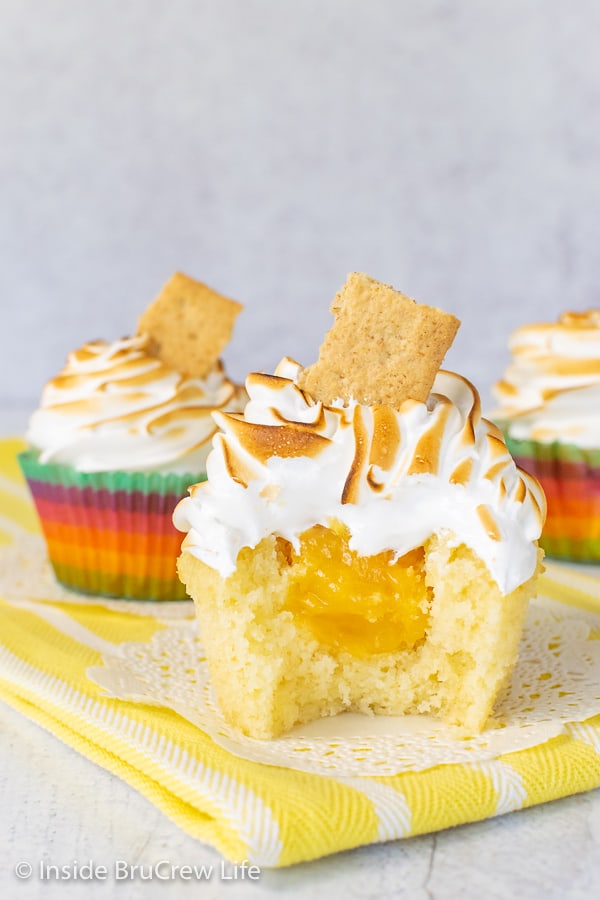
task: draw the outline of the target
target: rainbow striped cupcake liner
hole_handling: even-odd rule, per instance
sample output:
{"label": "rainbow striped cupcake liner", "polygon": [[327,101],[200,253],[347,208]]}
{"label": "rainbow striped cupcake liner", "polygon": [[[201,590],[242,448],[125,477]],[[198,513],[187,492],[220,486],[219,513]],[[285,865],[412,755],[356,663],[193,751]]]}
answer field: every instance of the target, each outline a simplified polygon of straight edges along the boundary
{"label": "rainbow striped cupcake liner", "polygon": [[169,601],[187,599],[187,594],[176,573],[176,560],[181,550],[182,534],[176,530],[172,522],[173,509],[179,500],[186,495],[188,486],[206,479],[206,474],[170,474],[116,471],[95,473],[78,472],[70,466],[40,463],[37,452],[29,450],[18,455],[19,462],[32,494],[46,542],[49,556],[57,580],[62,584],[81,593],[138,600]]}
{"label": "rainbow striped cupcake liner", "polygon": [[600,449],[587,449],[559,442],[543,443],[527,440],[516,440],[507,436],[506,443],[518,466],[536,477],[544,489],[548,505],[547,517],[540,543],[549,557],[571,561],[596,563],[600,562]]}

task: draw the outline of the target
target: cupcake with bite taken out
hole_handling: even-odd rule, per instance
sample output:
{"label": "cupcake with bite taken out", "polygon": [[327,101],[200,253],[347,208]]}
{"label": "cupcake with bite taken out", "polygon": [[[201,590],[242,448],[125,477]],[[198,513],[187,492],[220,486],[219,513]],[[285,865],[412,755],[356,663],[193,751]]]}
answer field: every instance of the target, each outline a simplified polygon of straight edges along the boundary
{"label": "cupcake with bite taken out", "polygon": [[229,338],[241,305],[178,272],[140,318],[136,335],[112,341],[93,340],[70,353],[65,367],[44,387],[39,408],[31,416],[26,438],[29,446],[19,459],[36,506],[55,575],[63,585],[83,593],[132,599],[175,600],[187,596],[174,570],[181,540],[172,523],[172,511],[191,483],[203,480],[210,444],[217,427],[211,415],[216,411],[240,411],[246,396],[228,377],[219,356]]}
{"label": "cupcake with bite taken out", "polygon": [[226,721],[254,738],[273,738],[299,724],[346,711],[383,714],[432,714],[470,733],[482,730],[515,663],[527,604],[535,592],[541,557],[537,543],[544,516],[544,496],[536,480],[517,468],[496,426],[482,418],[477,391],[464,377],[438,369],[460,323],[453,316],[415,301],[368,277],[354,272],[333,301],[335,321],[322,346],[318,362],[306,369],[285,358],[273,375],[251,374],[246,383],[250,399],[242,414],[217,414],[220,427],[207,462],[207,480],[193,487],[176,508],[174,521],[186,535],[177,569],[196,605],[211,680]]}
{"label": "cupcake with bite taken out", "polygon": [[548,512],[541,543],[548,555],[560,559],[584,562],[600,563],[600,309],[593,309],[586,312],[565,312],[556,322],[521,326],[511,335],[509,343],[512,358],[502,380],[495,385],[494,392],[500,406],[491,414],[504,433],[507,444],[520,466],[534,474],[543,486],[547,498]]}

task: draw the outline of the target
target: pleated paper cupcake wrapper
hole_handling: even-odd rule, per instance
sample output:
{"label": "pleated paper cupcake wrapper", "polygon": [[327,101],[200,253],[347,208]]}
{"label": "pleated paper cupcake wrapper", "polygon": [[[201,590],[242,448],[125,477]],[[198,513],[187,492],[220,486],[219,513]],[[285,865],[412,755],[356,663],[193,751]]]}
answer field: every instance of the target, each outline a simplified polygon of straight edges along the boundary
{"label": "pleated paper cupcake wrapper", "polygon": [[136,600],[172,601],[185,599],[187,595],[176,573],[176,559],[180,552],[182,537],[171,521],[175,505],[186,493],[189,485],[204,479],[206,475],[189,475],[114,471],[95,473],[83,473],[65,465],[41,463],[36,452],[26,451],[17,457],[33,498],[47,545],[49,558],[58,581],[67,587],[83,593]]}
{"label": "pleated paper cupcake wrapper", "polygon": [[569,561],[600,563],[600,449],[588,449],[558,442],[543,443],[506,437],[507,446],[519,466],[536,477],[544,489],[548,505],[548,513],[540,543],[548,556]]}

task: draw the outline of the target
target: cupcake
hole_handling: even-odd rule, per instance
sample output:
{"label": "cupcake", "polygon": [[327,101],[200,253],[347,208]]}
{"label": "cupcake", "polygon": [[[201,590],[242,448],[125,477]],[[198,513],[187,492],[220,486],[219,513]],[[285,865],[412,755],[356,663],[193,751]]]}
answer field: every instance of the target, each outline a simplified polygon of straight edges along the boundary
{"label": "cupcake", "polygon": [[29,447],[18,459],[34,499],[56,578],[65,586],[89,594],[136,599],[173,600],[187,596],[174,568],[182,539],[172,525],[172,511],[190,484],[203,480],[210,443],[217,427],[211,415],[216,411],[242,409],[245,392],[229,380],[219,358],[241,306],[182,274],[176,274],[140,318],[137,334],[110,342],[94,339],[71,353],[63,370],[44,387],[40,406],[32,415],[26,436]]}
{"label": "cupcake", "polygon": [[491,415],[503,431],[509,448],[520,466],[536,476],[542,485],[547,497],[548,512],[541,543],[548,555],[556,558],[584,562],[600,562],[600,363],[600,309],[581,313],[565,312],[556,323],[532,324],[518,328],[511,336],[509,344],[512,359],[502,379],[494,386],[494,394],[500,405]]}
{"label": "cupcake", "polygon": [[318,362],[306,369],[286,357],[273,375],[251,374],[245,382],[250,399],[242,414],[217,414],[220,429],[207,462],[208,481],[194,486],[175,509],[174,522],[186,535],[177,569],[195,603],[212,683],[225,720],[249,736],[265,739],[283,734],[296,725],[347,711],[383,714],[432,714],[468,732],[481,731],[515,663],[528,599],[534,595],[541,555],[537,543],[544,515],[544,496],[536,480],[517,469],[497,428],[481,417],[477,390],[461,376],[438,368],[459,324],[452,315],[419,304],[391,288],[355,272],[337,296],[331,309],[337,317],[321,348]]}

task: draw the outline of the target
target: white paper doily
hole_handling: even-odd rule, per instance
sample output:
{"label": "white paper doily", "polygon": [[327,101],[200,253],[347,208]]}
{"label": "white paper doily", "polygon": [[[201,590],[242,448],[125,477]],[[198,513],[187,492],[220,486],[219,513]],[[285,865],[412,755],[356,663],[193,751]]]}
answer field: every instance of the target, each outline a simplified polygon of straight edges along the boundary
{"label": "white paper doily", "polygon": [[116,611],[169,620],[192,619],[195,615],[192,600],[157,602],[108,598],[78,593],[67,589],[57,582],[47,555],[46,545],[42,536],[23,533],[14,537],[13,543],[0,548],[0,596],[13,603],[37,601],[42,602],[86,604],[103,607]]}
{"label": "white paper doily", "polygon": [[169,708],[207,733],[215,742],[236,756],[256,762],[337,777],[375,775],[388,776],[450,763],[478,763],[503,754],[538,745],[559,734],[567,723],[582,721],[600,712],[600,640],[589,639],[590,627],[600,630],[600,615],[583,612],[543,599],[531,603],[519,657],[511,685],[497,704],[494,725],[475,737],[461,740],[451,728],[428,716],[378,717],[348,714],[323,719],[298,728],[277,740],[261,741],[244,737],[224,722],[212,694],[201,643],[194,621],[172,622],[148,643],[122,644],[116,654],[104,655],[104,667],[92,667],[87,674],[111,697]]}

